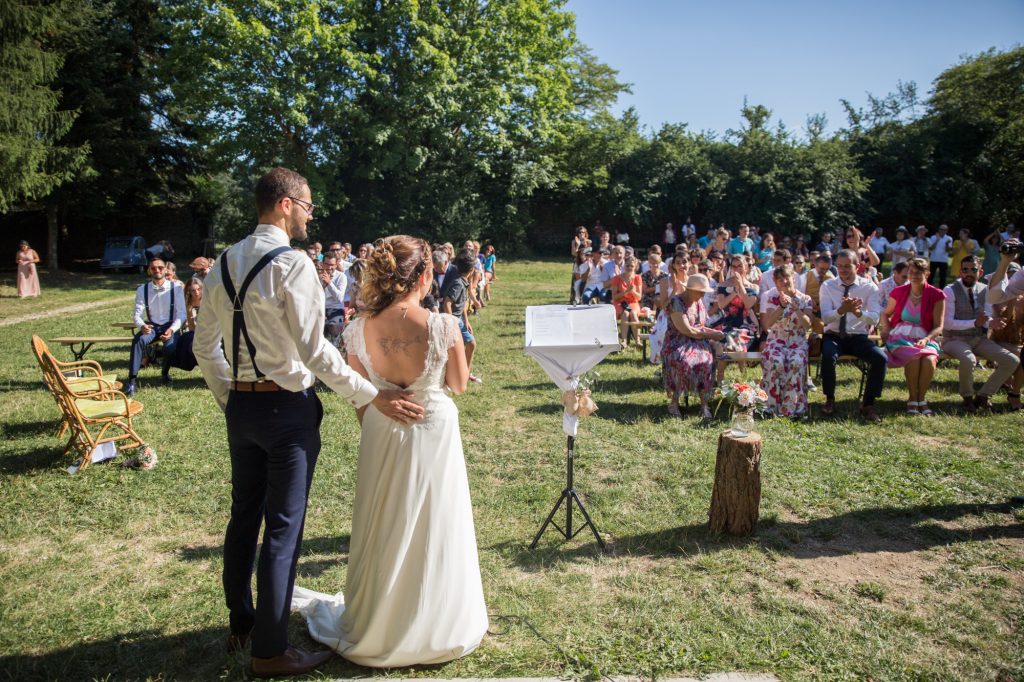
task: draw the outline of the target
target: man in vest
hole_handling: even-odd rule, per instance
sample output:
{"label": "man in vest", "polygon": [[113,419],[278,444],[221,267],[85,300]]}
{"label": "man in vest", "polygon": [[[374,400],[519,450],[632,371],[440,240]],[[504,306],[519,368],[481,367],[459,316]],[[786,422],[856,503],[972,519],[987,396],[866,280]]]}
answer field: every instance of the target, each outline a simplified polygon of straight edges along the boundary
{"label": "man in vest", "polygon": [[181,328],[185,318],[185,306],[183,288],[175,285],[167,276],[166,262],[158,257],[149,262],[150,281],[138,287],[136,292],[133,321],[139,331],[134,337],[130,353],[128,381],[125,388],[126,395],[133,396],[137,389],[137,377],[147,346],[158,340],[163,341],[162,378],[163,383],[170,383],[169,368],[175,353],[176,332]]}
{"label": "man in vest", "polygon": [[826,282],[834,278],[832,271],[832,260],[828,251],[819,253],[815,260],[813,269],[806,273],[804,280],[804,291],[812,300],[813,307],[812,330],[815,334],[821,335],[824,330],[824,325],[821,320],[820,295],[820,287]]}
{"label": "man in vest", "polygon": [[[1020,361],[1015,354],[987,337],[988,327],[1002,324],[1001,320],[992,320],[992,307],[986,302],[988,288],[979,281],[979,262],[975,257],[969,256],[962,259],[960,266],[960,278],[943,289],[946,301],[943,329],[943,352],[959,361],[959,392],[963,399],[963,409],[970,414],[979,409],[991,409],[991,398],[1016,370]],[[974,390],[973,371],[978,357],[992,361],[997,367],[976,395]]]}
{"label": "man in vest", "polygon": [[[236,652],[251,643],[251,670],[257,678],[307,673],[331,657],[331,652],[308,653],[289,645],[287,634],[292,594],[309,490],[321,444],[319,429],[323,410],[313,386],[317,377],[356,409],[371,404],[384,415],[405,424],[421,420],[424,408],[412,402],[410,392],[376,389],[372,383],[353,371],[323,335],[325,316],[324,291],[312,260],[289,246],[290,240],[306,240],[306,225],[315,211],[308,183],[299,173],[276,167],[258,180],[255,191],[259,224],[253,233],[220,255],[205,282],[206,292],[193,347],[205,380],[225,414],[231,463],[231,513],[224,544],[223,581],[230,625],[227,649]],[[261,525],[265,525],[256,580],[257,598],[254,603],[251,584]]]}

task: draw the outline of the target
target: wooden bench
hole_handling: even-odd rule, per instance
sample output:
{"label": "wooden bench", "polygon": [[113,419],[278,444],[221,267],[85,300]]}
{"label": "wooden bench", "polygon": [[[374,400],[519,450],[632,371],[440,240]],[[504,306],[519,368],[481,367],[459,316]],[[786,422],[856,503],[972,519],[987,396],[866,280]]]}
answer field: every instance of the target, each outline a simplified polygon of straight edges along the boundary
{"label": "wooden bench", "polygon": [[86,352],[95,344],[113,344],[130,346],[133,341],[133,337],[129,336],[98,336],[84,337],[59,337],[51,339],[51,342],[60,344],[70,349],[76,361],[82,360]]}

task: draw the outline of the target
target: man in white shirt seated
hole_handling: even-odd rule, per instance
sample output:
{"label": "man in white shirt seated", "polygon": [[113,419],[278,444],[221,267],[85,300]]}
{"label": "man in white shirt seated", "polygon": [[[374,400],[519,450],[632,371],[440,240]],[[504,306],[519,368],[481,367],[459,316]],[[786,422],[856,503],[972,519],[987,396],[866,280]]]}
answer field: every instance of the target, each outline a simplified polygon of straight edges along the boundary
{"label": "man in white shirt seated", "polygon": [[186,312],[183,289],[166,277],[166,262],[159,257],[150,261],[149,270],[151,281],[138,287],[136,293],[133,320],[139,331],[133,339],[130,354],[128,379],[124,393],[129,396],[135,395],[137,388],[137,377],[146,348],[156,340],[163,341],[162,383],[170,383],[169,368],[175,354],[176,334],[183,324]]}
{"label": "man in white shirt seated", "polygon": [[860,415],[867,420],[877,423],[882,421],[874,406],[875,401],[881,394],[884,386],[887,358],[886,353],[869,338],[870,330],[877,325],[881,312],[877,286],[867,278],[857,276],[858,254],[850,250],[841,250],[837,256],[836,263],[839,277],[823,283],[820,290],[820,305],[825,331],[822,345],[821,372],[825,404],[822,409],[823,414],[832,415],[835,411],[836,367],[839,355],[853,355],[868,365],[868,375]]}
{"label": "man in white shirt seated", "polygon": [[[1019,357],[987,337],[989,327],[996,329],[1005,324],[1000,318],[992,319],[992,306],[987,301],[988,287],[978,281],[979,271],[979,261],[973,257],[964,257],[960,265],[960,278],[943,289],[946,302],[943,324],[943,352],[959,361],[959,389],[965,412],[972,413],[979,409],[991,409],[991,398],[1014,373],[1020,363]],[[997,366],[987,381],[975,394],[974,390],[973,371],[979,357],[993,362]]]}
{"label": "man in white shirt seated", "polygon": [[580,266],[580,277],[583,282],[582,289],[582,303],[587,304],[596,299],[599,302],[604,300],[603,277],[603,267],[605,263],[600,250],[588,247],[583,251],[590,258]]}
{"label": "man in white shirt seated", "polygon": [[897,228],[896,235],[896,240],[889,244],[893,264],[906,263],[917,255],[914,240],[909,238],[908,232],[905,226],[901,225]]}
{"label": "man in white shirt seated", "polygon": [[906,284],[909,278],[909,264],[905,262],[894,264],[891,276],[883,280],[878,284],[879,292],[879,300],[882,311],[887,307],[889,296],[896,287]]}
{"label": "man in white shirt seated", "polygon": [[320,275],[320,282],[324,289],[325,307],[325,334],[332,344],[340,348],[341,342],[341,336],[345,321],[345,299],[348,286],[348,278],[339,268],[339,258],[334,251],[329,250],[323,259]]}
{"label": "man in white shirt seated", "polygon": [[602,287],[604,291],[604,299],[606,303],[611,303],[611,294],[612,280],[622,272],[625,259],[625,249],[621,246],[616,246],[611,249],[610,259],[605,262],[603,266],[602,281]]}

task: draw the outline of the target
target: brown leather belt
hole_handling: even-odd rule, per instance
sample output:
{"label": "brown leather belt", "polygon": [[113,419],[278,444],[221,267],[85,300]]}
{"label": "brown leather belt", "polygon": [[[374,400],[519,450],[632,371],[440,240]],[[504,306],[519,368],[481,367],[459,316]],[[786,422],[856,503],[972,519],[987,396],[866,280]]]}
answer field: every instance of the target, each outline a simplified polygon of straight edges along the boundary
{"label": "brown leather belt", "polygon": [[231,390],[242,392],[270,392],[287,390],[282,387],[271,380],[265,380],[263,381],[235,381],[231,382]]}

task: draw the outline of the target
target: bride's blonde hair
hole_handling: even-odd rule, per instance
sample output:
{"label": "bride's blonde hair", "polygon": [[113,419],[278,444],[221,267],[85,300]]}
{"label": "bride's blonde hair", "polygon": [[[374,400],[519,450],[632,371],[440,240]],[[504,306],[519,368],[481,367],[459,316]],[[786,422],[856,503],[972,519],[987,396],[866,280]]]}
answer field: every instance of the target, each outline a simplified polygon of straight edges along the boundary
{"label": "bride's blonde hair", "polygon": [[430,265],[432,256],[429,244],[424,240],[405,235],[395,235],[375,241],[372,254],[368,257],[360,279],[360,297],[364,304],[363,311],[370,316],[378,314],[398,299],[405,296],[415,288],[418,279]]}

